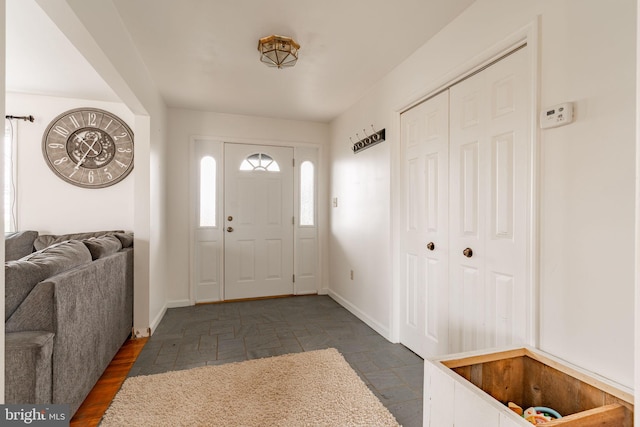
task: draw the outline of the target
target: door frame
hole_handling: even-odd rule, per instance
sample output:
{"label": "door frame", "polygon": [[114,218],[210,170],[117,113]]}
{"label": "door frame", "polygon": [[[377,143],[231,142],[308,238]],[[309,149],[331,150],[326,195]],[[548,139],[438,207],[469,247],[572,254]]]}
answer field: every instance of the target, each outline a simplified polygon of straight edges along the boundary
{"label": "door frame", "polygon": [[[218,187],[222,189],[218,197],[220,201],[217,207],[220,219],[224,213],[224,143],[245,144],[263,146],[273,146],[290,147],[294,149],[295,166],[294,171],[294,209],[298,219],[299,203],[299,198],[297,194],[299,187],[299,166],[303,160],[312,160],[316,166],[315,176],[316,182],[316,195],[317,247],[316,261],[317,271],[317,289],[300,289],[297,279],[294,285],[294,295],[317,294],[326,294],[328,287],[326,283],[326,257],[324,253],[327,247],[328,209],[322,201],[327,199],[327,181],[321,178],[327,173],[326,156],[322,145],[313,143],[217,136],[213,135],[191,135],[189,143],[189,204],[188,209],[189,223],[188,272],[188,285],[189,299],[183,304],[175,304],[171,306],[195,305],[199,303],[196,299],[196,290],[197,284],[193,273],[196,266],[196,259],[195,246],[196,242],[195,229],[197,219],[198,181],[198,166],[196,162],[196,145],[198,141],[208,141],[222,144],[222,158],[218,168],[221,179]],[[224,301],[224,246],[220,256],[220,268],[219,275],[220,293],[221,299],[214,301],[207,301],[202,303]],[[297,224],[294,228],[294,274],[298,275],[298,267],[295,257],[295,253],[299,235]]]}
{"label": "door frame", "polygon": [[[531,174],[529,208],[528,251],[527,268],[528,286],[527,293],[529,301],[525,344],[535,347],[539,346],[539,255],[540,157],[539,131],[537,113],[540,107],[539,90],[540,73],[539,60],[539,17],[484,51],[479,55],[442,77],[439,81],[430,84],[410,97],[406,98],[393,109],[393,120],[390,133],[399,142],[401,138],[400,117],[402,113],[432,97],[449,87],[465,79],[487,67],[499,58],[525,44],[528,46],[529,73],[530,77],[528,89],[531,101],[530,118],[530,150]],[[401,305],[401,284],[402,253],[401,236],[403,212],[402,207],[402,157],[401,144],[393,144],[391,152],[391,215],[392,277],[393,287],[390,308],[391,317],[390,336],[392,342],[399,342],[400,328],[402,312]]]}

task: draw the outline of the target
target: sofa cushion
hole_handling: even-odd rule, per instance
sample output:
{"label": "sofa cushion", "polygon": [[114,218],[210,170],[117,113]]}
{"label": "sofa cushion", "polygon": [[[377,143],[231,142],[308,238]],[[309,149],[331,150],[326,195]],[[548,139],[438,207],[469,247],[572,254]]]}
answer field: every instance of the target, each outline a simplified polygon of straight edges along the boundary
{"label": "sofa cushion", "polygon": [[82,241],[86,245],[90,252],[93,260],[94,260],[108,256],[122,249],[122,244],[120,239],[113,235],[106,235],[98,237],[94,237]]}
{"label": "sofa cushion", "polygon": [[37,231],[27,230],[29,231],[22,231],[10,233],[5,233],[5,261],[11,261],[19,259],[34,252],[34,242],[38,235]]}
{"label": "sofa cushion", "polygon": [[12,315],[24,299],[31,291],[36,284],[48,277],[48,267],[38,263],[28,261],[19,260],[15,261],[10,261],[5,263],[5,321]]}
{"label": "sofa cushion", "polygon": [[134,238],[134,237],[133,233],[115,233],[114,235],[121,241],[122,247],[123,248],[128,248],[133,246]]}
{"label": "sofa cushion", "polygon": [[92,261],[91,254],[87,247],[81,241],[67,241],[56,244],[17,260],[5,262],[5,321],[11,316],[36,284],[61,272]]}
{"label": "sofa cushion", "polygon": [[98,237],[108,234],[121,233],[125,232],[121,230],[114,230],[112,231],[108,231],[86,232],[69,234],[59,235],[41,235],[36,238],[34,242],[34,246],[37,251],[45,248],[53,244],[69,240],[81,240],[88,239],[92,237]]}

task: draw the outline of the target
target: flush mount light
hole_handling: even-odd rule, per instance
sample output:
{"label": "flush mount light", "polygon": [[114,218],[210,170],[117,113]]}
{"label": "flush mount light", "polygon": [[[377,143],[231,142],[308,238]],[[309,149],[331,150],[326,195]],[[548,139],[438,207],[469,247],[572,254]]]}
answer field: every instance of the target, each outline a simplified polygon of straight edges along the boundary
{"label": "flush mount light", "polygon": [[298,58],[298,51],[300,46],[293,38],[276,35],[266,37],[259,39],[258,49],[261,55],[260,60],[268,66],[280,68],[295,66]]}

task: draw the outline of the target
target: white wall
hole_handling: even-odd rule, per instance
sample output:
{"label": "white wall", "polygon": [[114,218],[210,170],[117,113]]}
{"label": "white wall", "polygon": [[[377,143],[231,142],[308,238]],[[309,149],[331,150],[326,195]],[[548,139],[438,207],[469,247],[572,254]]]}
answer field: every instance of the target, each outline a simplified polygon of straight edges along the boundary
{"label": "white wall", "polygon": [[[398,111],[486,58],[486,54],[514,33],[539,20],[539,97],[542,107],[569,100],[576,104],[576,122],[568,126],[540,132],[539,185],[540,307],[539,346],[546,351],[632,388],[633,384],[634,254],[635,45],[636,5],[634,0],[603,2],[595,0],[479,0],[372,89],[370,93],[331,124],[331,197],[338,197],[338,207],[331,210],[330,261],[330,291],[379,330],[393,335],[393,300],[397,277],[391,268],[395,242],[392,226],[396,208],[399,170]],[[349,150],[349,138],[372,123],[378,129],[387,127],[387,141],[354,156]],[[348,278],[351,268],[356,273],[353,282]]]}
{"label": "white wall", "polygon": [[165,189],[166,179],[166,107],[142,60],[132,44],[113,2],[89,2],[82,0],[36,0],[45,12],[86,59],[134,115],[133,127],[136,133],[135,149],[134,216],[135,249],[134,256],[134,328],[137,335],[146,335],[148,328],[156,327],[166,307],[167,273],[167,222],[165,214],[167,203]]}
{"label": "white wall", "polygon": [[[5,116],[5,103],[3,97],[5,90],[5,71],[6,67],[5,48],[6,10],[5,0],[0,0],[0,112],[1,116]],[[5,343],[4,328],[0,332],[0,404],[4,404],[4,387]],[[5,288],[4,273],[0,278],[0,301],[3,301],[0,305],[0,313],[4,318],[5,312],[4,302]],[[4,262],[5,257],[4,238],[4,232],[2,234],[2,244],[0,244],[0,262]],[[4,195],[0,195],[0,205],[4,216]],[[4,189],[4,173],[0,178]],[[3,232],[4,230],[4,220],[0,228]],[[3,154],[3,148],[0,148],[0,153]]]}
{"label": "white wall", "polygon": [[[634,348],[635,360],[635,371],[634,380],[635,390],[640,390],[640,384],[640,350],[640,316],[637,315],[640,313],[640,212],[640,174],[637,172],[640,171],[640,35],[638,32],[638,24],[640,21],[640,8],[637,8],[636,13],[636,105],[635,112],[636,134],[636,151],[635,155],[636,165],[635,188],[636,213],[635,232],[635,299],[634,304],[636,316],[635,317],[635,344]],[[640,411],[636,410],[634,413],[634,425],[640,425]],[[635,407],[639,407],[640,397],[636,392]]]}
{"label": "white wall", "polygon": [[[168,179],[166,188],[168,200],[167,218],[170,225],[167,236],[169,267],[168,280],[169,286],[167,298],[172,306],[187,305],[190,299],[189,288],[189,237],[191,232],[189,228],[190,202],[190,145],[192,136],[211,137],[224,142],[241,142],[255,144],[280,144],[284,145],[301,144],[314,144],[320,147],[319,184],[319,224],[320,234],[325,233],[328,228],[327,211],[327,147],[329,136],[329,125],[321,123],[285,120],[177,109],[169,109],[169,128],[167,157],[168,161]],[[326,240],[321,234],[320,238],[321,245]]]}
{"label": "white wall", "polygon": [[12,93],[7,93],[5,98],[7,114],[20,116],[25,115],[34,115],[34,123],[17,120],[12,121],[17,135],[17,223],[20,230],[36,230],[44,234],[61,234],[77,232],[121,229],[128,231],[133,231],[133,212],[135,169],[122,181],[112,186],[101,189],[88,189],[75,186],[64,181],[52,172],[42,154],[42,137],[49,123],[60,114],[73,108],[88,107],[98,108],[111,112],[125,121],[135,133],[134,116],[127,107],[120,103],[112,103],[75,99]]}

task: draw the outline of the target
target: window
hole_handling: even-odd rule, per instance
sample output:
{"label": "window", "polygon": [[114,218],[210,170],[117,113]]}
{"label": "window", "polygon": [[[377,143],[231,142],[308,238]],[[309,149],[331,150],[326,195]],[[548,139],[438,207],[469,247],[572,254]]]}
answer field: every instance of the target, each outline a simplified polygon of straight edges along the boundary
{"label": "window", "polygon": [[270,156],[266,154],[262,153],[256,153],[248,156],[242,163],[240,167],[240,171],[254,171],[258,170],[272,172],[281,172],[278,163]]}
{"label": "window", "polygon": [[300,170],[300,226],[311,226],[315,225],[315,207],[314,203],[315,195],[315,185],[314,166],[312,162],[308,161],[304,161],[301,165]]}
{"label": "window", "polygon": [[4,232],[16,231],[17,227],[16,220],[16,205],[15,201],[16,197],[15,184],[15,153],[14,134],[13,123],[9,120],[5,120],[5,129],[3,153],[4,157],[3,161],[4,173]]}
{"label": "window", "polygon": [[204,156],[200,162],[200,185],[199,183],[200,192],[199,203],[200,201],[199,226],[202,227],[216,227],[216,162],[214,158],[210,156]]}

